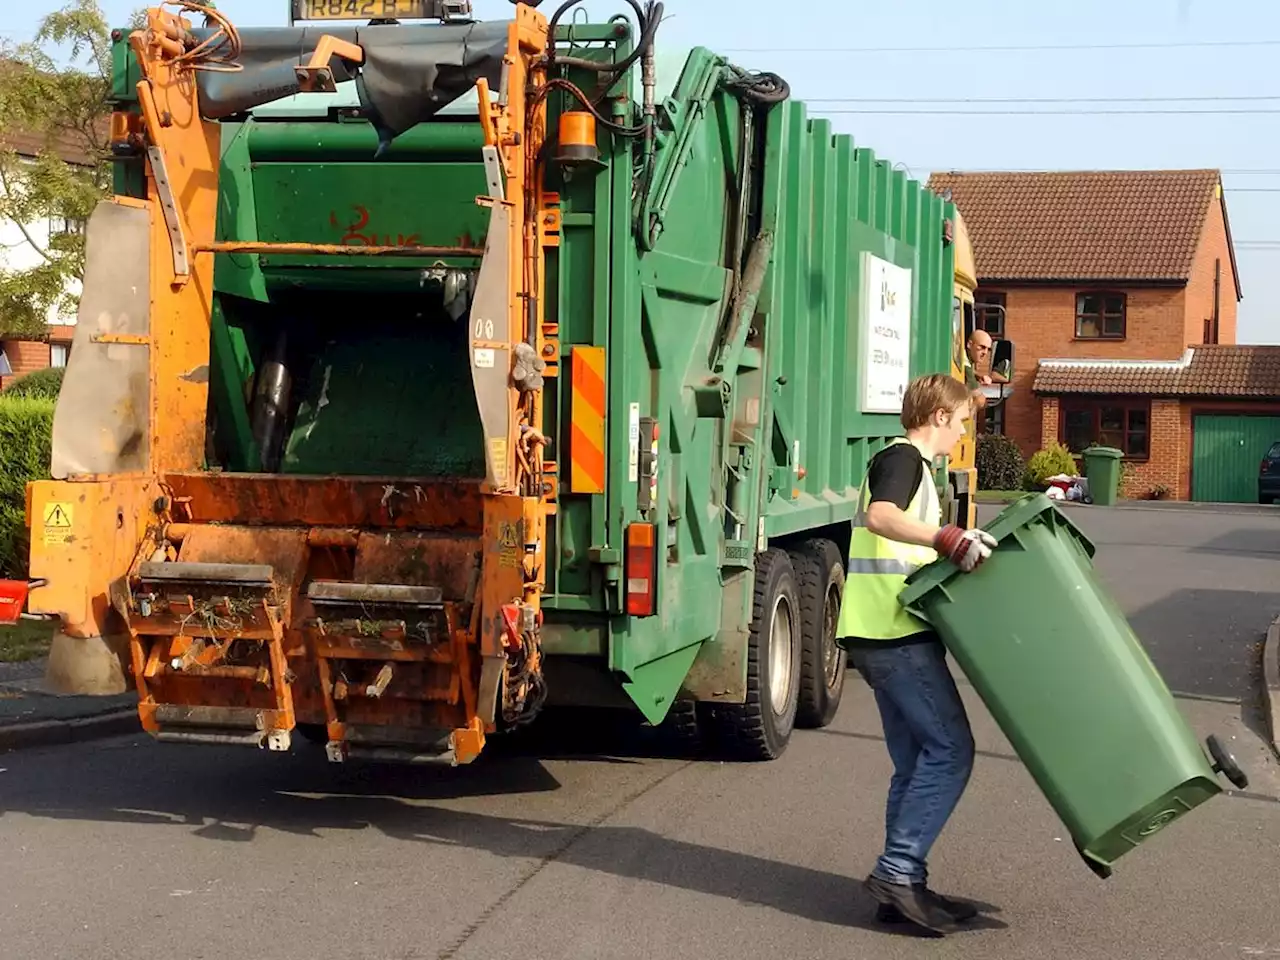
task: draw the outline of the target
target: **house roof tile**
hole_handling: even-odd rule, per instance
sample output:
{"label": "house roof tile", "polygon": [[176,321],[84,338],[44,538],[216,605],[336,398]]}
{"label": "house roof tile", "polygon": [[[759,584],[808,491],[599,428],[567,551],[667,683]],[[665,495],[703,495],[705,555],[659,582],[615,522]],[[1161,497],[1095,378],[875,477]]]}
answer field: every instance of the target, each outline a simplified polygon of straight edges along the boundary
{"label": "house roof tile", "polygon": [[1195,253],[1210,204],[1220,200],[1220,173],[1212,169],[1192,170],[1048,172],[1039,173],[963,172],[939,173],[930,178],[929,187],[938,194],[950,191],[972,237],[978,275],[983,282],[1112,280],[1147,281],[1185,281],[1189,278]]}
{"label": "house roof tile", "polygon": [[1280,399],[1280,346],[1258,345],[1199,345],[1189,348],[1179,361],[1047,359],[1040,361],[1033,384],[1033,392],[1045,394],[1138,395],[1181,397]]}

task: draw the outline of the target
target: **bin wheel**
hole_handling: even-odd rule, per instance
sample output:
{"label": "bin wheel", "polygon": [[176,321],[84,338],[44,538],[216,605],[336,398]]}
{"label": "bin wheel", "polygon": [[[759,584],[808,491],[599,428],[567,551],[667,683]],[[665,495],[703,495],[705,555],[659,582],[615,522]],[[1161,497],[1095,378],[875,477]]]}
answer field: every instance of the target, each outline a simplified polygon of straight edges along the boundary
{"label": "bin wheel", "polygon": [[1249,780],[1234,758],[1223,746],[1216,735],[1211,735],[1205,740],[1212,762],[1212,768],[1215,773],[1221,773],[1238,789],[1247,789]]}

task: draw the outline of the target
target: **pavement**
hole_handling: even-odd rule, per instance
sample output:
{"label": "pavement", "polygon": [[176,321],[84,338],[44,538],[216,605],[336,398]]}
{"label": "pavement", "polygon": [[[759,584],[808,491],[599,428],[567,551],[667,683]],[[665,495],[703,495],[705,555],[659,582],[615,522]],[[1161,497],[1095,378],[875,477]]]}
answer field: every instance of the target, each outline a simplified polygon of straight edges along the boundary
{"label": "pavement", "polygon": [[61,695],[49,690],[44,680],[47,657],[22,663],[0,663],[0,752],[53,744],[64,744],[133,732],[139,729],[136,693],[132,692],[119,696],[99,697]]}
{"label": "pavement", "polygon": [[881,843],[884,794],[890,770],[872,697],[853,672],[840,714],[827,731],[799,731],[781,760],[767,764],[724,764],[670,755],[601,727],[552,728],[491,750],[471,767],[447,770],[328,764],[318,747],[281,755],[243,749],[166,746],[139,735],[0,755],[0,841],[9,869],[0,872],[0,957],[134,959],[139,942],[158,955],[306,960],[319,956],[412,960],[707,958],[782,956],[891,960],[932,957],[992,960],[1163,960],[1280,957],[1275,885],[1280,871],[1280,766],[1266,743],[1262,642],[1280,611],[1280,513],[1082,509],[1071,514],[1098,546],[1097,568],[1178,696],[1179,707],[1199,738],[1216,733],[1252,778],[1246,791],[1229,788],[1123,857],[1107,882],[1085,869],[1057,818],[973,691],[962,684],[980,753],[971,786],[933,854],[931,878],[940,891],[979,903],[985,919],[942,942],[878,924],[860,885]]}

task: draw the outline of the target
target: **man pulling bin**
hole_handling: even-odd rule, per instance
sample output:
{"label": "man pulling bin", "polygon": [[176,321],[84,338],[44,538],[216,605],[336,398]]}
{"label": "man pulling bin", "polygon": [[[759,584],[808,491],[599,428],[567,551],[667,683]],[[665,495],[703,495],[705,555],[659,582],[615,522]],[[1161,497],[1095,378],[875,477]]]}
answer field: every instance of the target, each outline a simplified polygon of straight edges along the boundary
{"label": "man pulling bin", "polygon": [[946,933],[978,913],[972,906],[943,897],[927,887],[927,856],[967,785],[973,765],[974,743],[966,712],[946,662],[946,649],[930,625],[899,605],[898,598],[910,573],[944,556],[967,574],[989,557],[997,542],[983,531],[941,525],[941,508],[933,476],[933,460],[949,452],[964,434],[964,420],[970,416],[970,391],[961,381],[939,374],[914,379],[905,393],[901,417],[905,432],[870,461],[849,550],[848,568],[837,635],[874,692],[894,770],[887,799],[885,847],[865,885],[880,905],[877,918],[889,922],[906,919],[937,933]]}

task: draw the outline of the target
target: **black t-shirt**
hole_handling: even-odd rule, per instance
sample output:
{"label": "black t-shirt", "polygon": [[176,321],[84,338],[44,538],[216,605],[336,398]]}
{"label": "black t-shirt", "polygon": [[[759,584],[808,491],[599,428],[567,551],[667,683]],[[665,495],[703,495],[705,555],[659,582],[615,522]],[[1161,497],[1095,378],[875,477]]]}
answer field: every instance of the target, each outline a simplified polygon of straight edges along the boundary
{"label": "black t-shirt", "polygon": [[912,444],[896,444],[878,453],[872,460],[869,466],[867,482],[870,488],[870,502],[885,501],[894,503],[899,509],[906,511],[920,485],[924,469],[924,460],[919,450]]}

